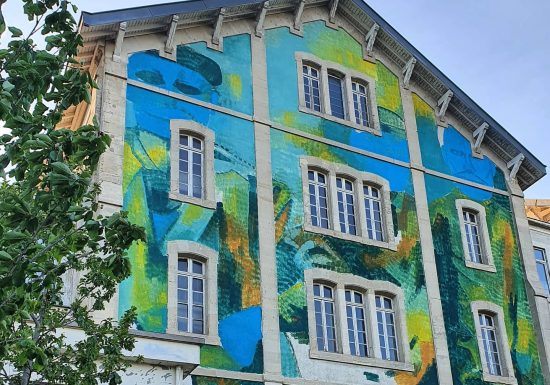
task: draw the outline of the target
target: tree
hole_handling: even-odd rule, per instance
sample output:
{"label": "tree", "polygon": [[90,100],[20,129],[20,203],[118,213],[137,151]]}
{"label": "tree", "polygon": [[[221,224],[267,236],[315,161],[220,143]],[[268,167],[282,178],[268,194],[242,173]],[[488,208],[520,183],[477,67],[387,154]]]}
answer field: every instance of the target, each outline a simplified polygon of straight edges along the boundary
{"label": "tree", "polygon": [[[25,385],[34,383],[73,384],[120,383],[119,372],[128,366],[121,352],[133,349],[134,339],[128,330],[135,318],[135,309],[131,309],[118,320],[94,321],[93,312],[102,309],[116,291],[117,284],[129,275],[130,269],[126,251],[133,241],[145,240],[143,229],[130,223],[124,211],[105,218],[97,215],[99,187],[92,180],[101,155],[109,146],[110,137],[101,133],[96,122],[74,131],[55,129],[64,110],[84,100],[89,101],[91,87],[96,87],[95,83],[73,58],[82,42],[72,15],[77,10],[70,1],[50,0],[22,0],[23,10],[32,26],[30,33],[24,35],[19,28],[6,26],[0,13],[0,33],[12,33],[9,45],[0,48],[0,119],[4,124],[6,133],[0,137],[0,175],[4,180],[0,190],[0,383]],[[64,288],[63,277],[69,272],[81,272],[75,299],[69,306],[61,306]],[[60,332],[64,327],[77,327],[83,338],[71,342]],[[45,40],[45,48],[40,50],[34,40],[41,34]],[[7,0],[0,0],[0,6]]]}

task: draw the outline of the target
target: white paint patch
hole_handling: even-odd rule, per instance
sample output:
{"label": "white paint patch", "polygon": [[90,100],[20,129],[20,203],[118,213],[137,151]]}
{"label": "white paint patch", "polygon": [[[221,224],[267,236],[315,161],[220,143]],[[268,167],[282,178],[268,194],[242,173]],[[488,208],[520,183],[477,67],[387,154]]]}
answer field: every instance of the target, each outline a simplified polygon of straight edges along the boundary
{"label": "white paint patch", "polygon": [[366,381],[365,372],[376,374],[379,376],[379,381],[375,384],[387,385],[396,385],[394,378],[385,375],[386,369],[375,368],[367,366],[342,363],[318,359],[313,359],[309,357],[310,345],[301,344],[287,332],[286,335],[294,351],[298,367],[301,374],[304,379],[315,381],[326,382],[337,384],[374,384],[376,382]]}

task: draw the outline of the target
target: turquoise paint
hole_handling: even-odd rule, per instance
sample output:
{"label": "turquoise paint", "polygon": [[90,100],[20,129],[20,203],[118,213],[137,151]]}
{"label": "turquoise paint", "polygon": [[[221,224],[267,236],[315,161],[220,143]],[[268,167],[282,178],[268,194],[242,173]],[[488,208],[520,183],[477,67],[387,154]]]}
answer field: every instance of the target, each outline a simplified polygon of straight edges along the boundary
{"label": "turquoise paint", "polygon": [[[337,44],[339,37],[336,31],[327,28],[322,20],[303,24],[303,37],[292,35],[286,27],[271,29],[265,32],[270,117],[274,121],[310,133],[369,151],[407,162],[409,159],[408,148],[405,137],[403,119],[395,114],[380,107],[378,108],[381,121],[382,136],[377,136],[373,134],[359,130],[306,113],[299,112],[298,81],[297,68],[295,56],[295,52],[305,52],[314,54],[312,47],[321,36],[332,44]],[[296,119],[289,123],[287,119],[288,113],[293,113]],[[360,50],[360,46],[357,42],[356,50]]]}

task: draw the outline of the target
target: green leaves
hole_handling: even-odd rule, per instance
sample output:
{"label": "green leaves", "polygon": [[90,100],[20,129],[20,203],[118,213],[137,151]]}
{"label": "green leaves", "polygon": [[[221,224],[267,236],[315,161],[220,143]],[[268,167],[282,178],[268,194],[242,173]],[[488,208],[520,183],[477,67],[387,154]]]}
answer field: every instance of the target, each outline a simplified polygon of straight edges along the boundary
{"label": "green leaves", "polygon": [[15,27],[8,27],[8,29],[11,33],[12,34],[12,38],[16,38],[22,36],[23,32],[19,29]]}
{"label": "green leaves", "polygon": [[[126,313],[118,323],[110,319],[97,324],[92,315],[92,309],[102,309],[115,293],[119,282],[130,274],[130,264],[125,252],[132,243],[146,239],[143,229],[132,224],[122,211],[106,218],[97,213],[99,187],[91,182],[100,158],[110,144],[110,137],[99,132],[97,121],[76,130],[55,130],[64,110],[90,98],[90,89],[97,86],[92,78],[77,67],[74,58],[83,39],[76,32],[76,23],[70,11],[72,4],[64,0],[23,0],[23,11],[31,22],[21,30],[32,30],[37,20],[42,28],[35,32],[44,36],[46,48],[42,49],[32,40],[36,36],[25,37],[20,29],[10,26],[11,40],[0,49],[0,117],[6,131],[0,137],[0,178],[5,178],[0,183],[0,365],[10,364],[14,370],[5,375],[0,369],[0,383],[71,383],[94,384],[100,382],[119,383],[119,372],[129,364],[122,359],[122,349],[133,349],[133,338],[127,331],[136,316],[135,308]],[[74,346],[54,332],[74,323],[84,332],[85,338]],[[77,292],[64,307],[60,307],[65,292]],[[68,276],[79,285],[68,290],[63,286]],[[0,33],[7,28],[0,13]],[[81,304],[91,300],[92,308]]]}

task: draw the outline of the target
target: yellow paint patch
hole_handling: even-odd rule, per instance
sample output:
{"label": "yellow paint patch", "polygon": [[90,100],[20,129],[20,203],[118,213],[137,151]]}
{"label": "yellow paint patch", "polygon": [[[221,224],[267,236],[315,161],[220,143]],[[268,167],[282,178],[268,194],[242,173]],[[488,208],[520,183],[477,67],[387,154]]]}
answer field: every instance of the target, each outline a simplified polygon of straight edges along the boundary
{"label": "yellow paint patch", "polygon": [[242,81],[240,75],[236,74],[231,74],[227,75],[228,84],[232,94],[236,99],[240,100],[242,96]]}
{"label": "yellow paint patch", "polygon": [[424,311],[417,310],[409,313],[407,313],[407,318],[408,332],[409,336],[416,335],[421,342],[431,342],[432,338],[431,325],[429,317]]}
{"label": "yellow paint patch", "polygon": [[433,109],[422,99],[416,94],[414,93],[412,94],[413,98],[413,103],[415,111],[416,116],[418,117],[422,117],[430,119],[435,121],[435,117]]}
{"label": "yellow paint patch", "polygon": [[379,106],[385,108],[390,111],[397,112],[401,110],[401,98],[398,78],[387,68],[383,65],[379,63],[377,66],[377,73],[378,77],[377,84],[377,102]]}
{"label": "yellow paint patch", "polygon": [[155,164],[156,166],[160,168],[166,163],[167,163],[167,151],[165,146],[158,145],[148,149],[148,154],[151,159]]}
{"label": "yellow paint patch", "polygon": [[128,143],[124,143],[124,148],[123,181],[123,190],[126,191],[130,183],[134,177],[137,172],[141,169],[141,164],[137,158],[134,155],[131,148]]}
{"label": "yellow paint patch", "polygon": [[[518,319],[518,335],[517,344],[516,348],[518,352],[523,353],[528,353],[529,349],[529,344],[531,337],[533,334],[533,330],[532,326],[530,322],[524,319]],[[512,335],[509,332],[508,335]]]}
{"label": "yellow paint patch", "polygon": [[181,218],[182,225],[183,224],[189,226],[193,225],[194,221],[199,219],[203,213],[205,211],[202,208],[194,205],[188,205],[184,210],[184,212]]}

